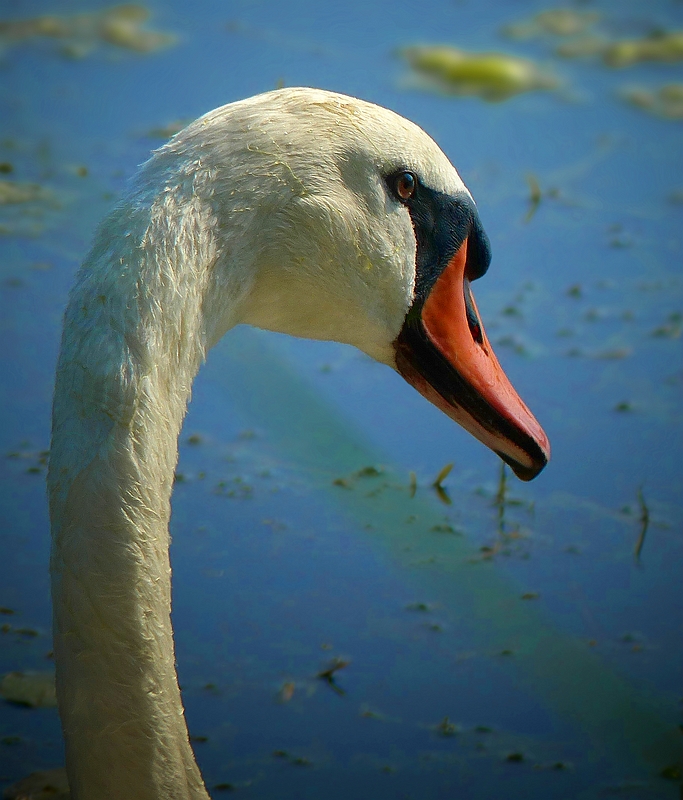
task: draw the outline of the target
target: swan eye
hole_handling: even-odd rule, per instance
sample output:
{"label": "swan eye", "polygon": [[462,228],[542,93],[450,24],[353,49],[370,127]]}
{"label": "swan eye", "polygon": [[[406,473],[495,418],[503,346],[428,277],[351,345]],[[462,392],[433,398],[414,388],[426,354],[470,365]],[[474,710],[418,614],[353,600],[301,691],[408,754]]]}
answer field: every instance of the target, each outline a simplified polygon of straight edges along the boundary
{"label": "swan eye", "polygon": [[403,201],[410,199],[415,193],[417,185],[417,181],[415,175],[407,170],[398,174],[394,180],[394,186],[396,194]]}

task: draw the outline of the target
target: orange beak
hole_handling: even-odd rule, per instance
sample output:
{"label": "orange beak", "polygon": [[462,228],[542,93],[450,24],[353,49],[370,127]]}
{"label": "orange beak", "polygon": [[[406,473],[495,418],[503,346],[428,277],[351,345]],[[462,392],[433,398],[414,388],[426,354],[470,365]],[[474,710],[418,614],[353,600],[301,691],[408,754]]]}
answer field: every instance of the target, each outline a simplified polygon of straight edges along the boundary
{"label": "orange beak", "polygon": [[550,447],[546,434],[512,386],[496,357],[487,338],[471,293],[467,270],[468,242],[466,238],[437,280],[421,306],[413,307],[395,344],[397,369],[420,393],[501,457],[521,480],[532,480],[549,461]]}

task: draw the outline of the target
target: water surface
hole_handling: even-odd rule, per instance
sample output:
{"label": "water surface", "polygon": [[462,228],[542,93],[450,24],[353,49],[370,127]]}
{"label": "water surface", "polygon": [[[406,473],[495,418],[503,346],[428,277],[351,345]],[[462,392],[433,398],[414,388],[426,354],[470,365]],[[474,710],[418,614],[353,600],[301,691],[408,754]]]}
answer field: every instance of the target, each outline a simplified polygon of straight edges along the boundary
{"label": "water surface", "polygon": [[[0,672],[49,668],[48,534],[42,453],[49,447],[49,409],[61,316],[70,284],[96,225],[148,151],[162,143],[157,129],[282,83],[325,87],[381,103],[418,122],[441,144],[474,194],[495,254],[491,270],[475,287],[479,306],[502,363],[553,441],[553,462],[535,482],[523,485],[508,474],[503,495],[499,461],[390,372],[350,348],[237,329],[215,348],[199,377],[183,434],[173,510],[174,617],[180,678],[196,754],[209,787],[232,787],[249,798],[527,798],[678,797],[679,785],[672,779],[679,741],[681,638],[681,234],[683,172],[680,124],[627,104],[618,93],[630,85],[654,87],[680,80],[680,65],[646,63],[615,71],[592,59],[569,61],[553,56],[553,37],[510,42],[499,29],[544,9],[541,3],[476,2],[339,4],[252,2],[154,5],[150,27],[178,34],[177,45],[145,55],[104,44],[77,58],[61,56],[58,41],[37,40],[6,47],[0,55],[0,161],[12,167],[2,178],[38,184],[44,192],[27,203],[0,206],[1,450],[0,607],[16,612],[0,617]],[[555,72],[561,87],[497,103],[439,95],[411,86],[396,50],[414,43],[443,43],[532,57]],[[55,709],[26,709],[4,703],[0,716],[0,785],[63,762]],[[683,27],[680,2],[591,2],[603,16],[601,32],[614,38]],[[95,10],[106,4],[4,3],[4,19]],[[315,676],[336,657],[350,661],[331,685]],[[455,463],[441,498],[430,484],[448,462]],[[646,508],[649,518],[639,558],[635,557]],[[534,181],[542,191],[537,207],[531,202]]]}

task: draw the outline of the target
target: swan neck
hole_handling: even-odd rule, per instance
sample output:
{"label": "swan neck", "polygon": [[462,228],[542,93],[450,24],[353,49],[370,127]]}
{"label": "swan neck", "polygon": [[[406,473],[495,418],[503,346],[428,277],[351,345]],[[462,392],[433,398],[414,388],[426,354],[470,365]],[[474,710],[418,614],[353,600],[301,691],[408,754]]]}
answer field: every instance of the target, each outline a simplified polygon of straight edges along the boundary
{"label": "swan neck", "polygon": [[147,205],[135,198],[117,210],[103,225],[79,276],[67,309],[55,393],[49,487],[53,539],[52,566],[55,651],[58,699],[64,732],[71,796],[76,800],[204,800],[208,797],[191,749],[176,674],[171,619],[171,580],[168,526],[178,438],[195,375],[204,356],[206,336],[203,315],[217,253],[209,214],[183,192],[164,192]]}

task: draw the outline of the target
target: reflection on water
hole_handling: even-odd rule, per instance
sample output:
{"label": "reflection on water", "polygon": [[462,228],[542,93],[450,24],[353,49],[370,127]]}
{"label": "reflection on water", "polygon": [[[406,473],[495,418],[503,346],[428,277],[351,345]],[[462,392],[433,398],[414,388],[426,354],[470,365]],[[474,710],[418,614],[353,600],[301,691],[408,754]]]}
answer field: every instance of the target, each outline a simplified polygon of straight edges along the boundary
{"label": "reflection on water", "polygon": [[[284,83],[317,85],[366,97],[413,118],[437,138],[472,189],[495,253],[491,271],[474,288],[490,336],[507,371],[551,436],[554,461],[530,486],[501,476],[498,461],[393,375],[349,348],[236,329],[214,352],[200,375],[181,444],[172,521],[176,634],[180,675],[195,752],[210,787],[235,788],[249,797],[603,797],[675,798],[681,615],[681,348],[681,146],[677,123],[629,106],[622,94],[638,84],[654,94],[676,80],[676,64],[639,62],[619,70],[604,65],[595,53],[571,60],[553,53],[590,33],[608,41],[637,41],[682,27],[675,5],[605,2],[570,35],[553,31],[510,39],[510,25],[539,23],[539,5],[433,4],[425,14],[406,5],[324,8],[311,3],[207,5],[199,15],[171,3],[155,8],[154,28],[179,34],[176,46],[144,57],[106,46],[66,60],[43,38],[7,46],[2,56],[0,166],[2,380],[2,558],[0,562],[0,672],[44,670],[50,665],[47,522],[43,488],[52,374],[65,295],[97,221],[156,141],[145,134],[232,100]],[[442,43],[471,52],[497,52],[548,63],[561,79],[557,91],[521,95],[496,105],[402,87],[401,47]],[[61,764],[59,725],[54,710],[5,704],[0,707],[0,781]],[[27,18],[73,11],[41,3]],[[448,462],[455,465],[436,490],[432,483]]]}

